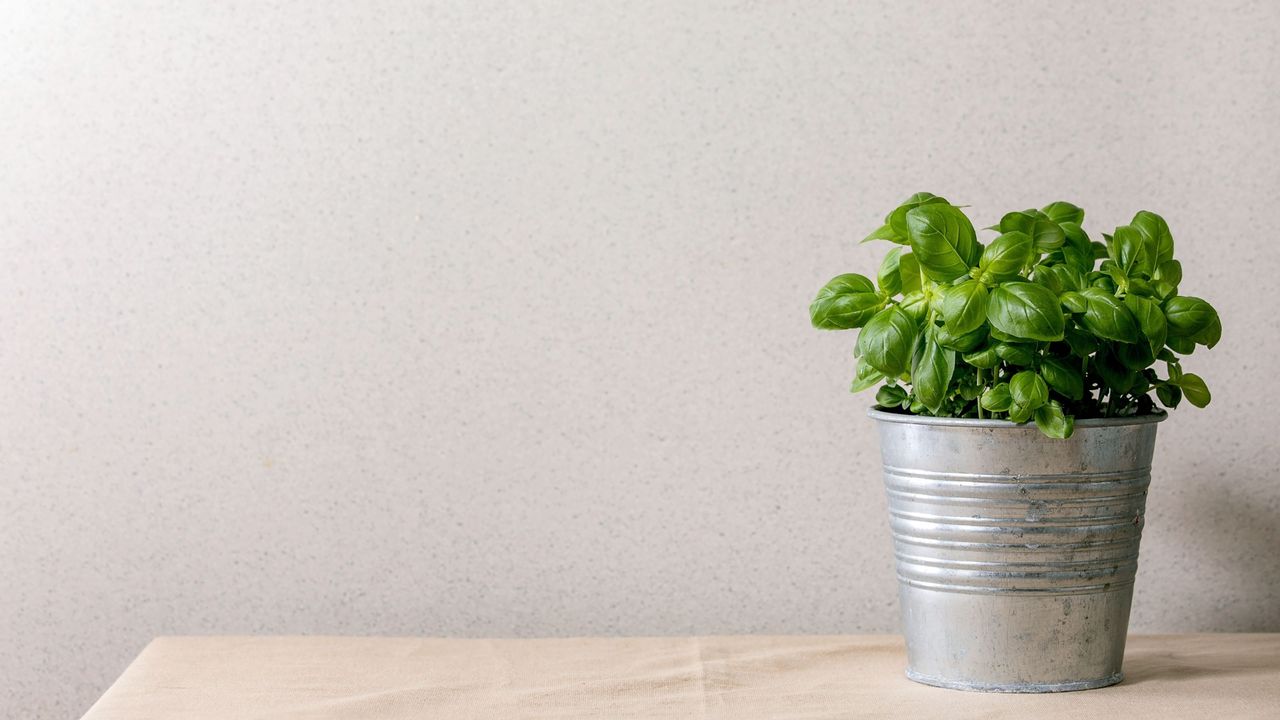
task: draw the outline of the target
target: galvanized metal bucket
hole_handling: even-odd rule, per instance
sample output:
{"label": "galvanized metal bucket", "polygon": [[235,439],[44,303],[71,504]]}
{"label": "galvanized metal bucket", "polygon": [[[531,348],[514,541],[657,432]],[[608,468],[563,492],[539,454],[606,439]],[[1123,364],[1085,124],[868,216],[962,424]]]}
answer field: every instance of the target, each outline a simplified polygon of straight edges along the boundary
{"label": "galvanized metal bucket", "polygon": [[879,425],[885,482],[891,518],[910,680],[947,688],[994,692],[1054,692],[1102,687],[1119,683],[1157,425],[1166,415],[1076,421],[1071,439],[1047,439],[1033,424],[1017,425],[1006,421],[926,417],[874,410],[868,413]]}

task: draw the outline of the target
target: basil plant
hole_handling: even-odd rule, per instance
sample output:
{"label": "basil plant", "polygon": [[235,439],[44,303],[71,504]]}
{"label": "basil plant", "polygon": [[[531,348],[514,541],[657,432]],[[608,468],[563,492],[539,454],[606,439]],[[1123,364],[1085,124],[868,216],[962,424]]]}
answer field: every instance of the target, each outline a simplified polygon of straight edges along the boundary
{"label": "basil plant", "polygon": [[882,240],[897,244],[883,259],[875,281],[857,273],[841,274],[825,284],[809,308],[814,327],[835,330],[861,328],[856,345],[857,368],[852,390],[858,392],[881,384],[875,399],[882,408],[940,417],[1000,418],[1019,423],[1034,421],[1044,434],[1057,439],[1071,436],[1075,418],[1131,416],[1156,412],[1151,392],[1165,408],[1175,408],[1183,399],[1200,408],[1211,400],[1204,380],[1183,370],[1180,356],[1191,354],[1197,345],[1213,347],[1222,336],[1219,315],[1206,300],[1177,293],[1182,273],[1168,225],[1160,216],[1145,210],[1097,243],[1082,229],[1084,210],[1068,202],[1055,202],[1041,209],[1006,213],[991,230],[998,234],[984,246],[962,209],[931,193],[917,193],[891,212],[883,225],[862,241]]}

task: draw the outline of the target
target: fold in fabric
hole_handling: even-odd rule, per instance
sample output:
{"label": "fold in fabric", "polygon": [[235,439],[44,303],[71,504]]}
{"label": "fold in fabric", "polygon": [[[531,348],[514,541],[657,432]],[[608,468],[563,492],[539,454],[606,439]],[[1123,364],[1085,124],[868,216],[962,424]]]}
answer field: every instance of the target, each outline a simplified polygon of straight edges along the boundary
{"label": "fold in fabric", "polygon": [[154,640],[84,717],[89,720],[193,720],[234,718],[392,720],[407,718],[500,720],[567,718],[793,719],[842,718],[1081,718],[1104,712],[1127,718],[1280,718],[1280,634],[1136,636],[1129,639],[1123,684],[1098,690],[1044,695],[998,695],[941,690],[904,679],[905,653],[897,636],[798,637],[604,638],[519,640],[326,637],[167,637]]}

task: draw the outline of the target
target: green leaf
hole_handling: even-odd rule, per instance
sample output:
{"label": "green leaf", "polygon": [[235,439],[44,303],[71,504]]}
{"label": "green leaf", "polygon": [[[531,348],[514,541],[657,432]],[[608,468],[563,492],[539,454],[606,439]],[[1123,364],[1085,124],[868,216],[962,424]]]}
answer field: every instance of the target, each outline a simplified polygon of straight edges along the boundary
{"label": "green leaf", "polygon": [[859,274],[851,273],[837,276],[827,283],[819,292],[810,307],[811,321],[814,327],[822,329],[847,329],[860,327],[867,323],[884,304],[884,299],[876,293],[874,286],[868,278]]}
{"label": "green leaf", "polygon": [[1108,244],[1108,255],[1125,276],[1150,275],[1154,267],[1141,234],[1134,228],[1130,226],[1119,226],[1116,230]]}
{"label": "green leaf", "polygon": [[881,290],[890,296],[898,294],[902,289],[902,279],[900,270],[901,256],[904,248],[893,248],[884,258],[878,271],[877,282]]}
{"label": "green leaf", "polygon": [[1166,341],[1167,347],[1181,355],[1188,355],[1194,352],[1196,344],[1193,338],[1169,335]]}
{"label": "green leaf", "polygon": [[1131,312],[1113,295],[1100,288],[1092,287],[1081,291],[1088,304],[1087,310],[1080,320],[1085,329],[1099,337],[1124,342],[1138,342],[1140,338],[1137,323]]}
{"label": "green leaf", "polygon": [[1065,233],[1059,224],[1047,218],[1036,218],[1030,233],[1033,239],[1035,250],[1042,252],[1046,252],[1062,247],[1065,241]]}
{"label": "green leaf", "polygon": [[1140,277],[1134,277],[1129,279],[1128,284],[1128,292],[1131,294],[1137,294],[1144,297],[1152,297],[1155,293],[1153,286],[1150,282]]}
{"label": "green leaf", "polygon": [[897,306],[891,306],[879,312],[869,320],[859,335],[857,344],[861,356],[864,361],[885,375],[895,377],[907,371],[910,365],[918,330],[916,324],[908,314]]}
{"label": "green leaf", "polygon": [[923,292],[919,291],[915,291],[903,297],[898,306],[912,318],[918,325],[922,325],[927,317],[929,309],[929,303]]}
{"label": "green leaf", "polygon": [[1093,268],[1095,259],[1090,239],[1078,223],[1064,222],[1060,224],[1064,232],[1066,239],[1061,249],[1066,264],[1081,272],[1087,272]]}
{"label": "green leaf", "polygon": [[906,244],[906,237],[898,235],[890,225],[886,223],[878,228],[860,241],[860,245],[877,240],[885,240],[899,244]]}
{"label": "green leaf", "polygon": [[1011,336],[1033,340],[1054,341],[1063,339],[1064,329],[1064,317],[1055,294],[1043,286],[1027,282],[1009,282],[998,286],[992,291],[988,303],[988,319],[995,328]]}
{"label": "green leaf", "polygon": [[922,290],[922,285],[920,267],[914,255],[905,251],[901,256],[899,262],[899,270],[902,286],[901,291],[904,296]]}
{"label": "green leaf", "polygon": [[1078,292],[1070,291],[1065,291],[1058,297],[1063,307],[1074,314],[1083,313],[1087,311],[1088,304],[1086,298]]}
{"label": "green leaf", "polygon": [[899,407],[905,403],[907,399],[907,392],[901,387],[897,385],[887,385],[880,388],[876,395],[876,401],[879,406],[887,408]]}
{"label": "green leaf", "polygon": [[1169,299],[1165,302],[1164,309],[1170,334],[1185,337],[1191,337],[1203,331],[1211,325],[1217,314],[1213,307],[1207,302],[1200,298],[1189,296],[1177,296]]}
{"label": "green leaf", "polygon": [[987,277],[997,280],[1005,280],[1018,276],[1024,266],[1030,262],[1033,252],[1033,242],[1030,236],[1020,231],[1011,231],[996,238],[985,248],[979,262],[979,266]]}
{"label": "green leaf", "polygon": [[946,400],[948,387],[953,375],[955,364],[955,351],[942,348],[931,334],[927,334],[913,358],[912,375],[912,385],[916,396],[931,412],[936,414]]}
{"label": "green leaf", "polygon": [[1136,343],[1117,343],[1113,348],[1115,355],[1126,368],[1137,371],[1147,368],[1155,361],[1155,353],[1146,342],[1141,342]]}
{"label": "green leaf", "polygon": [[1009,365],[1020,366],[1030,366],[1034,361],[1035,354],[1032,346],[1021,344],[1014,344],[1001,342],[995,346],[995,351],[998,357]]}
{"label": "green leaf", "polygon": [[1138,327],[1143,336],[1147,338],[1153,358],[1165,344],[1167,336],[1167,324],[1164,314],[1157,303],[1149,299],[1130,294],[1124,299],[1124,303],[1137,321]]}
{"label": "green leaf", "polygon": [[907,213],[917,207],[929,204],[948,204],[945,199],[928,192],[917,192],[902,203],[886,217],[886,223],[897,236],[906,240],[909,236],[909,230],[907,220]]}
{"label": "green leaf", "polygon": [[1067,265],[1041,265],[1036,268],[1035,277],[1037,282],[1046,286],[1058,294],[1068,291],[1078,291],[1085,286],[1085,275],[1079,270]]}
{"label": "green leaf", "polygon": [[973,351],[967,353],[962,356],[965,363],[977,368],[986,369],[990,369],[994,368],[998,365],[1000,360],[995,347],[989,347],[982,350]]}
{"label": "green leaf", "polygon": [[1014,375],[1009,382],[1011,397],[1013,406],[1023,408],[1029,412],[1033,411],[1049,401],[1049,391],[1046,382],[1035,371],[1025,370]]}
{"label": "green leaf", "polygon": [[1176,382],[1177,386],[1181,389],[1187,400],[1193,405],[1200,408],[1207,406],[1211,400],[1211,394],[1202,378],[1195,374],[1189,373],[1183,373]]}
{"label": "green leaf", "polygon": [[979,404],[985,409],[994,412],[1007,412],[1012,401],[1008,382],[1002,382],[986,389],[980,397]]}
{"label": "green leaf", "polygon": [[1162,280],[1153,280],[1151,284],[1152,286],[1153,296],[1158,298],[1163,301],[1177,295],[1177,286],[1170,281]]}
{"label": "green leaf", "polygon": [[1034,412],[1035,423],[1042,433],[1050,438],[1063,439],[1069,438],[1073,434],[1074,424],[1074,418],[1065,414],[1061,405],[1056,401],[1052,401],[1038,408]]}
{"label": "green leaf", "polygon": [[1081,357],[1087,357],[1097,351],[1099,344],[1097,338],[1075,326],[1067,328],[1065,332],[1065,339],[1069,346],[1073,355]]}
{"label": "green leaf", "polygon": [[1121,394],[1129,392],[1137,380],[1138,374],[1124,365],[1116,355],[1105,348],[1101,348],[1091,359],[1091,365],[1107,386],[1114,391]]}
{"label": "green leaf", "polygon": [[949,281],[966,274],[980,252],[972,224],[962,211],[949,205],[937,204],[927,204],[914,208],[907,213],[908,236],[913,253],[927,277],[936,282]]}
{"label": "green leaf", "polygon": [[[1165,262],[1172,260],[1174,252],[1174,242],[1166,222],[1160,215],[1146,211],[1139,211],[1130,223],[1143,237],[1149,247],[1154,248],[1154,264],[1159,265]],[[1174,281],[1175,286],[1178,281]]]}
{"label": "green leaf", "polygon": [[966,334],[957,336],[953,334],[944,326],[936,329],[935,336],[939,344],[946,348],[962,352],[969,352],[980,346],[988,337],[987,329],[984,325]]}
{"label": "green leaf", "polygon": [[878,384],[884,380],[885,376],[863,360],[859,360],[855,374],[855,378],[851,386],[851,392],[857,393],[870,388]]}
{"label": "green leaf", "polygon": [[1042,211],[1049,219],[1056,223],[1073,223],[1078,226],[1083,222],[1084,216],[1084,210],[1071,203],[1063,201],[1057,201],[1044,207]]}
{"label": "green leaf", "polygon": [[1176,260],[1168,260],[1158,264],[1152,276],[1154,280],[1161,280],[1167,282],[1175,288],[1179,285],[1182,279],[1182,267],[1180,262]]}
{"label": "green leaf", "polygon": [[985,285],[975,280],[969,280],[957,285],[946,289],[942,304],[941,313],[948,330],[952,335],[958,336],[967,334],[981,327],[986,321],[988,293]]}
{"label": "green leaf", "polygon": [[1180,402],[1183,396],[1181,389],[1172,384],[1165,384],[1157,386],[1156,391],[1157,397],[1164,406],[1171,409],[1175,409]]}
{"label": "green leaf", "polygon": [[1209,348],[1214,347],[1221,339],[1222,328],[1220,319],[1216,312],[1210,324],[1201,331],[1191,336],[1192,340]]}
{"label": "green leaf", "polygon": [[1068,399],[1077,401],[1083,398],[1084,380],[1079,362],[1056,357],[1045,357],[1040,366],[1040,374],[1051,389]]}

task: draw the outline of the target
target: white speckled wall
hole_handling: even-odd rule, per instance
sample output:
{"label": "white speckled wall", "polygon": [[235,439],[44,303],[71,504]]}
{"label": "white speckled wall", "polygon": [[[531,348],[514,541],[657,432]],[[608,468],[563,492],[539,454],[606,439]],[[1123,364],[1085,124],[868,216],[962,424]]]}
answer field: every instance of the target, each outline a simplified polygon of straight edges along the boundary
{"label": "white speckled wall", "polygon": [[1214,300],[1226,326],[1223,344],[1188,361],[1216,393],[1209,410],[1180,409],[1161,434],[1133,624],[1137,631],[1280,630],[1280,495],[1273,438],[1280,254],[1273,211],[1280,188],[1280,5],[1265,2],[1128,4],[1037,3],[454,3],[378,2],[4,4],[0,16],[0,716],[72,717],[85,709],[152,635],[180,633],[323,633],[487,635],[888,632],[896,626],[894,582],[868,397],[848,394],[853,335],[811,331],[805,310],[815,288],[839,271],[872,269],[883,249],[854,243],[906,194],[927,189],[970,204],[979,219],[1061,198],[1086,206],[1095,235],[1146,207],[1167,216],[1189,275],[1183,290]]}

